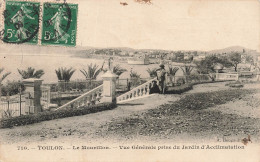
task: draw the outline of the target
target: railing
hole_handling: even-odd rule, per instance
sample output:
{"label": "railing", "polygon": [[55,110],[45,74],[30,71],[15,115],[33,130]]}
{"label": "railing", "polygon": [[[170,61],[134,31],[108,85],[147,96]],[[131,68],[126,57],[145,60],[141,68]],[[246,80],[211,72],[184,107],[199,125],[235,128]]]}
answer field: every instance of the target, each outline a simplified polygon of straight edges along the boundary
{"label": "railing", "polygon": [[147,96],[151,95],[150,94],[150,90],[152,82],[157,80],[157,78],[153,78],[155,79],[152,79],[139,86],[138,86],[124,94],[117,97],[117,103],[121,103],[132,100],[140,98]]}
{"label": "railing", "polygon": [[85,92],[95,88],[99,86],[103,83],[101,79],[101,81],[93,80],[74,80],[76,81],[72,81],[66,82],[62,81],[50,83],[45,83],[42,85],[51,87],[51,92],[62,92],[67,93],[72,92],[76,93],[76,92],[80,93],[85,91]]}
{"label": "railing", "polygon": [[233,73],[234,74],[230,73],[216,73],[216,80],[236,80],[234,81],[238,80],[239,76],[236,72],[235,74]]}
{"label": "railing", "polygon": [[95,102],[100,102],[103,89],[103,85],[101,85],[99,86],[88,92],[87,92],[84,94],[69,102],[57,108],[56,110],[66,108],[77,108],[83,106],[95,105],[97,103]]}
{"label": "railing", "polygon": [[12,101],[8,102],[4,101],[4,102],[2,101],[0,105],[0,118],[5,117],[9,117],[20,116],[20,114],[25,115],[27,114],[25,108],[25,101],[20,101],[22,102],[16,101],[18,102]]}

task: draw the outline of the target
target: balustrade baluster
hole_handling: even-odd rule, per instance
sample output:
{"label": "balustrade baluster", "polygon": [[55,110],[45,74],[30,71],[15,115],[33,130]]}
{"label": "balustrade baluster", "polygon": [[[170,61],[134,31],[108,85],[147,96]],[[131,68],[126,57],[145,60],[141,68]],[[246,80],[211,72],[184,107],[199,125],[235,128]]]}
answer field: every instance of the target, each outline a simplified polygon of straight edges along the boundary
{"label": "balustrade baluster", "polygon": [[141,96],[143,96],[144,92],[142,91],[145,89],[141,88],[140,95]]}

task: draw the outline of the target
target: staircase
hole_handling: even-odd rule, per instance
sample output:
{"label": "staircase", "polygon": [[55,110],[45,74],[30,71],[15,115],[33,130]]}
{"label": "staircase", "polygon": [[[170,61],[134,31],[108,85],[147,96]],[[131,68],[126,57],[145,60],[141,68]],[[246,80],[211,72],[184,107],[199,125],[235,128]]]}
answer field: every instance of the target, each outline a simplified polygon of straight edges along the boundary
{"label": "staircase", "polygon": [[65,108],[77,108],[83,106],[95,105],[98,102],[102,102],[99,100],[101,100],[103,89],[103,84],[93,89],[92,90],[85,93],[69,102],[61,106],[54,110],[57,110]]}
{"label": "staircase", "polygon": [[137,87],[136,87],[133,89],[117,97],[117,103],[123,103],[129,101],[138,99],[150,96],[151,95],[150,93],[150,89],[153,81],[157,81],[157,78],[154,78],[152,79]]}

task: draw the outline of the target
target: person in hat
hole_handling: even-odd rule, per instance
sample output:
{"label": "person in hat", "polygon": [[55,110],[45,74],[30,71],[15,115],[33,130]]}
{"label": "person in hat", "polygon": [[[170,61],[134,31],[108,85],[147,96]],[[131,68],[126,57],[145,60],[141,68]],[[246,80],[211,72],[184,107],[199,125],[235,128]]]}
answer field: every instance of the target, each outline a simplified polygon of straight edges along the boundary
{"label": "person in hat", "polygon": [[150,89],[150,94],[156,93],[160,93],[160,90],[157,84],[157,81],[155,80],[153,81],[152,82]]}
{"label": "person in hat", "polygon": [[166,73],[165,66],[162,64],[160,64],[160,68],[156,71],[157,73],[157,80],[159,81],[159,85],[160,93],[163,94],[165,93],[165,87]]}

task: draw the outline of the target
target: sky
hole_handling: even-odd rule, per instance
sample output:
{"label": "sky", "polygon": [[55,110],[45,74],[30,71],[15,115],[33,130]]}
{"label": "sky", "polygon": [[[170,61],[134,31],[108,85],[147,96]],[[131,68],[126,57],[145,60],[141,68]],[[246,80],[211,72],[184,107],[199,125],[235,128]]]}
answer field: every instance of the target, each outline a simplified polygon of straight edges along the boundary
{"label": "sky", "polygon": [[[260,2],[257,0],[170,0],[152,0],[152,4],[141,4],[131,0],[78,0],[79,6],[78,17],[78,31],[77,46],[110,47],[128,47],[140,49],[159,49],[182,50],[209,50],[225,48],[231,46],[241,46],[260,51]],[[120,5],[120,2],[127,2],[127,6]]]}

